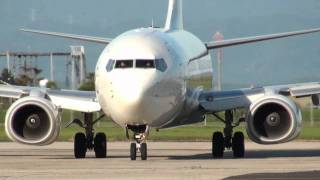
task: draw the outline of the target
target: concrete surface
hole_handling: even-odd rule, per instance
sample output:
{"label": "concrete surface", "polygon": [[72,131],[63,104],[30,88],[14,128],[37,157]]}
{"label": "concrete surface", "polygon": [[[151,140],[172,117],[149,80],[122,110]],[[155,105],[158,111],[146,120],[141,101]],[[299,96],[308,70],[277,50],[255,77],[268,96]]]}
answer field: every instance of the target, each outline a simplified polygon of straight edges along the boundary
{"label": "concrete surface", "polygon": [[108,144],[108,159],[95,159],[92,152],[88,153],[88,158],[84,159],[73,159],[73,144],[66,142],[59,142],[49,146],[41,147],[36,147],[21,145],[14,143],[0,143],[0,179],[138,179],[142,180],[157,179],[258,179],[320,179],[320,141],[309,142],[295,141],[290,143],[280,145],[264,146],[255,144],[250,142],[246,144],[247,148],[246,158],[242,159],[233,159],[231,152],[227,152],[224,159],[215,160],[211,158],[210,150],[211,144],[206,142],[148,142],[148,149],[149,159],[146,161],[141,161],[139,157],[136,161],[130,161],[128,156],[129,152],[129,142],[114,142]]}

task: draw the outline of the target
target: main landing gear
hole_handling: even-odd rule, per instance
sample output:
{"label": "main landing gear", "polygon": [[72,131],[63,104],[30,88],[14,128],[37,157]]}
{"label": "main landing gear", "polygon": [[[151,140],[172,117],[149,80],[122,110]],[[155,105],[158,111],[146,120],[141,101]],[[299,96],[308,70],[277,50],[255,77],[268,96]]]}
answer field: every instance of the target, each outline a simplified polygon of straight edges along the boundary
{"label": "main landing gear", "polygon": [[223,158],[224,153],[225,149],[232,149],[234,158],[243,158],[245,154],[244,134],[241,132],[237,132],[233,134],[233,128],[239,126],[240,123],[244,121],[241,118],[238,123],[234,124],[234,122],[233,111],[229,110],[225,112],[225,119],[223,119],[217,115],[213,114],[215,117],[222,121],[225,125],[224,132],[214,132],[212,138],[212,157],[215,158]]}
{"label": "main landing gear", "polygon": [[107,141],[105,133],[98,133],[94,134],[94,132],[93,125],[101,119],[104,117],[102,116],[101,116],[93,122],[93,114],[91,113],[84,113],[84,121],[82,122],[81,120],[77,119],[73,120],[68,126],[72,124],[76,124],[85,129],[85,133],[79,132],[75,134],[74,141],[74,154],[75,158],[85,158],[87,150],[94,150],[96,159],[97,158],[106,158],[107,154]]}
{"label": "main landing gear", "polygon": [[141,156],[141,160],[147,160],[147,146],[146,139],[149,133],[149,126],[147,125],[132,126],[128,125],[126,129],[127,138],[129,138],[129,135],[128,130],[134,131],[133,132],[133,138],[135,141],[130,144],[130,159],[132,160],[136,160],[137,156],[137,152],[140,152]]}

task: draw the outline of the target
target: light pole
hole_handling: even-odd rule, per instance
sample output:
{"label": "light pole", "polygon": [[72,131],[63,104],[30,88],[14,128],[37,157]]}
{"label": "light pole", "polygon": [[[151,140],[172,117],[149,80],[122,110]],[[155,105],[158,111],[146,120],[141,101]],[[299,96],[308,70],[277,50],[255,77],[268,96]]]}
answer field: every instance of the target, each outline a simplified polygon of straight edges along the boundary
{"label": "light pole", "polygon": [[11,70],[10,65],[10,52],[8,51],[6,53],[7,63],[7,67],[9,74]]}
{"label": "light pole", "polygon": [[53,57],[53,53],[50,53],[50,81],[53,81],[51,82],[55,81],[54,74],[54,66]]}
{"label": "light pole", "polygon": [[[220,48],[218,49],[216,49],[216,57],[217,61],[216,65],[217,73],[216,72],[217,85],[215,86],[215,90],[220,91],[222,90],[222,49]],[[218,32],[216,32],[213,37],[214,40],[217,41],[222,41],[224,38],[222,33]]]}

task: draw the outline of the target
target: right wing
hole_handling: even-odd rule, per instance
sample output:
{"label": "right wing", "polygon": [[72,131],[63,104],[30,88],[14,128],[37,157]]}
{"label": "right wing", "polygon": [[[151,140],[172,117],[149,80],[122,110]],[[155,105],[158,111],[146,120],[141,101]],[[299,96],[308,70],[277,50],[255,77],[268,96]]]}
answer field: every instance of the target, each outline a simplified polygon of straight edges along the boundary
{"label": "right wing", "polygon": [[79,40],[96,43],[105,44],[109,44],[112,40],[113,39],[99,37],[87,36],[82,35],[68,34],[56,32],[52,32],[36,30],[26,29],[20,29],[21,31],[33,33],[38,34],[53,36],[58,37],[67,38],[72,39]]}
{"label": "right wing", "polygon": [[239,45],[264,41],[270,40],[283,38],[288,37],[295,36],[312,33],[319,32],[320,30],[320,28],[315,28],[317,29],[312,29],[299,31],[289,32],[276,34],[264,35],[260,36],[256,36],[241,38],[227,40],[217,41],[206,42],[205,44],[208,50],[226,47],[232,46]]}
{"label": "right wing", "polygon": [[225,91],[203,91],[199,98],[200,106],[207,112],[218,112],[235,109],[242,108],[249,108],[252,103],[258,99],[265,96],[272,95],[282,95],[288,97],[297,97],[295,98],[304,97],[311,97],[314,95],[320,95],[320,83],[314,82],[310,83],[290,84],[286,85],[268,86],[264,87],[241,89],[237,90]]}

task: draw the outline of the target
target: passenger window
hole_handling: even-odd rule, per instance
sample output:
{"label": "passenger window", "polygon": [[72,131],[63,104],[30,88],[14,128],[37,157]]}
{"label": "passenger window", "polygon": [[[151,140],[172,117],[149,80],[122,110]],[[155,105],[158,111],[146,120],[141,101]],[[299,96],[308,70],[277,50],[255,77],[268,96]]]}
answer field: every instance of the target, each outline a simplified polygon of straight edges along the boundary
{"label": "passenger window", "polygon": [[152,60],[136,60],[136,68],[154,68],[154,61]]}
{"label": "passenger window", "polygon": [[121,68],[119,69],[129,68],[133,68],[133,60],[117,60],[116,63],[115,68]]}
{"label": "passenger window", "polygon": [[156,69],[162,72],[165,72],[167,68],[167,65],[164,59],[156,59],[155,61]]}
{"label": "passenger window", "polygon": [[108,63],[106,68],[107,70],[107,72],[111,72],[113,69],[115,61],[111,59],[108,61]]}

